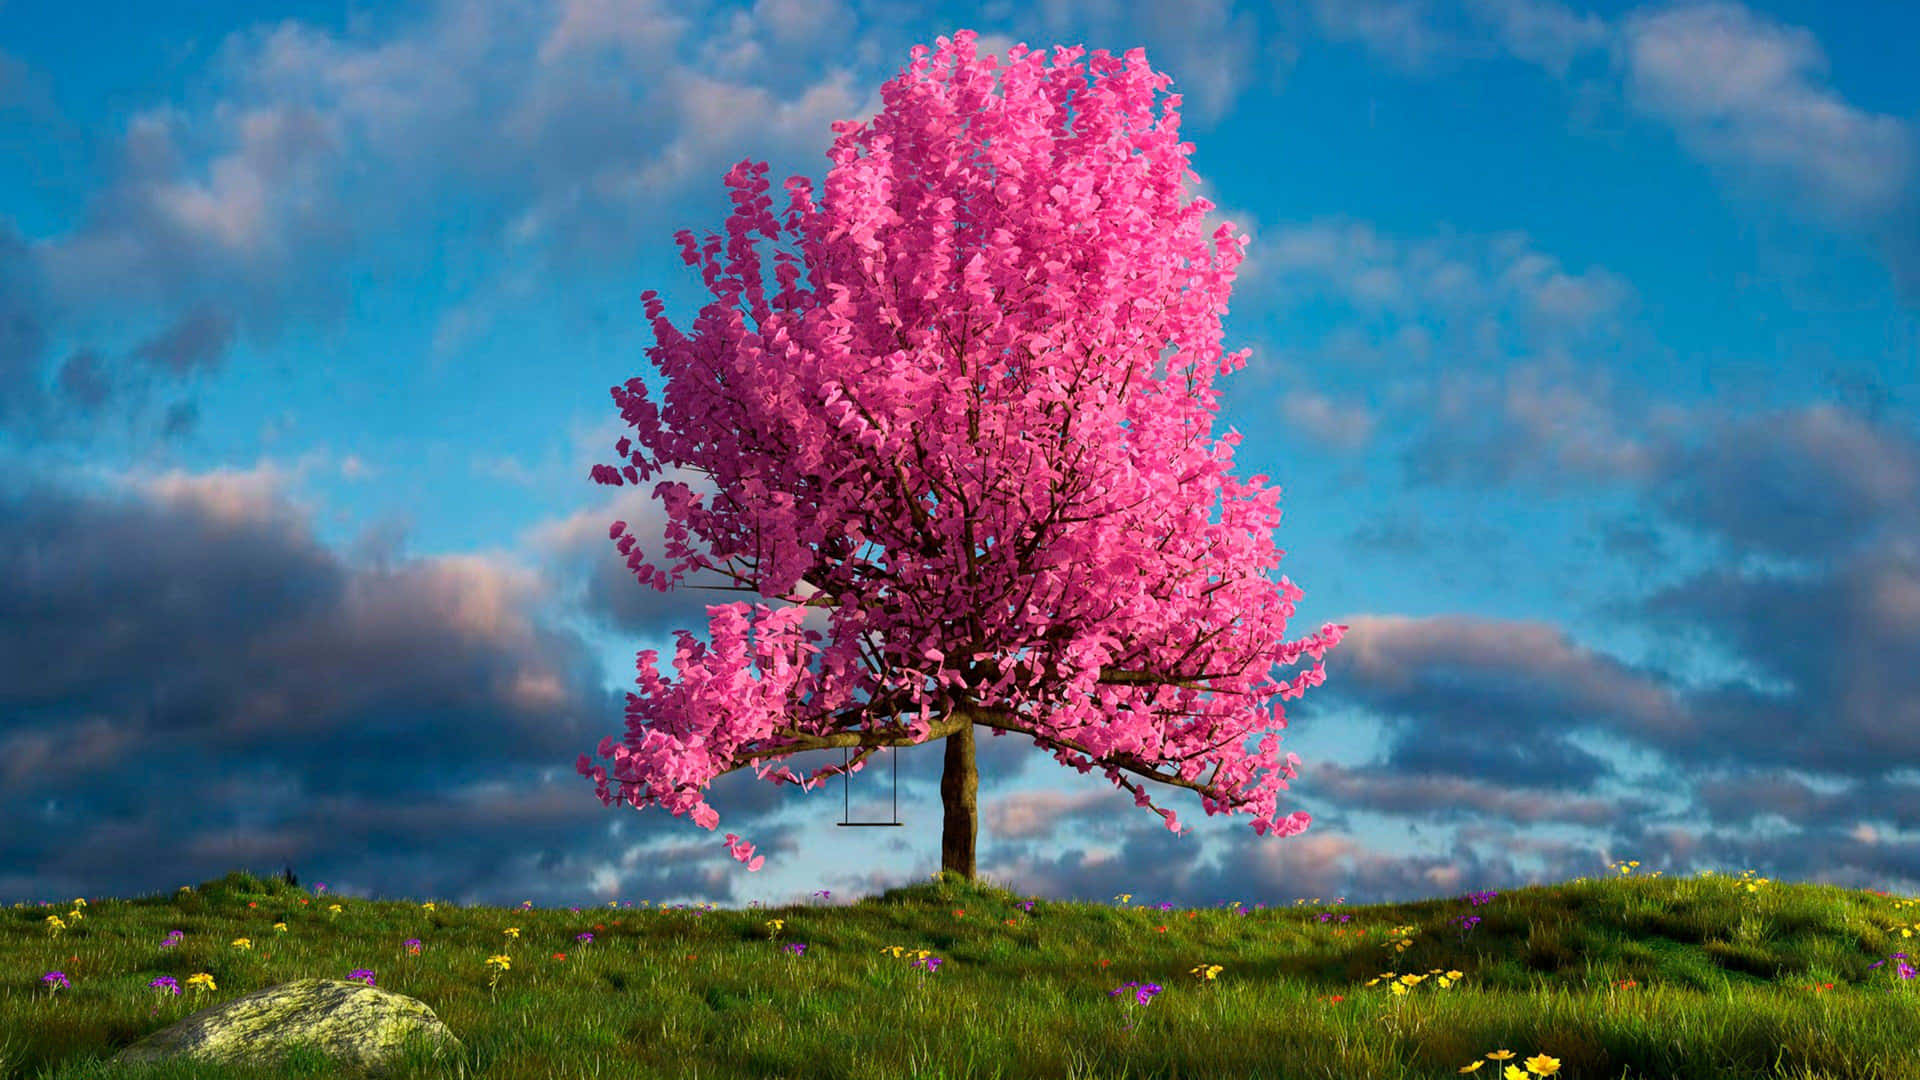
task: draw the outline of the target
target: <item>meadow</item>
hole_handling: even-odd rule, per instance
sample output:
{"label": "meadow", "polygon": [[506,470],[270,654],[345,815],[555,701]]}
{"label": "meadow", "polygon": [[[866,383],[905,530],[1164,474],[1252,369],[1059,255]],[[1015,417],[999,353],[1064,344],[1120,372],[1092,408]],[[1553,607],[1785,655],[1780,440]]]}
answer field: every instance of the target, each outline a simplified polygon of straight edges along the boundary
{"label": "meadow", "polygon": [[[801,904],[733,910],[630,902],[562,909],[461,907],[437,901],[348,899],[240,872],[168,895],[0,907],[0,1079],[327,1077],[326,1061],[301,1055],[268,1073],[185,1065],[109,1067],[116,1050],[205,1006],[297,977],[355,978],[425,1001],[462,1041],[470,1080],[627,1077],[706,1078],[1333,1078],[1751,1078],[1920,1080],[1920,990],[1907,954],[1920,946],[1920,902],[1876,892],[1712,874],[1668,879],[1627,862],[1601,878],[1407,903],[1351,907],[1331,897],[1186,910],[1121,893],[1109,903],[1057,903],[946,875],[847,905],[823,889]],[[396,1077],[454,1075],[417,1056]]]}

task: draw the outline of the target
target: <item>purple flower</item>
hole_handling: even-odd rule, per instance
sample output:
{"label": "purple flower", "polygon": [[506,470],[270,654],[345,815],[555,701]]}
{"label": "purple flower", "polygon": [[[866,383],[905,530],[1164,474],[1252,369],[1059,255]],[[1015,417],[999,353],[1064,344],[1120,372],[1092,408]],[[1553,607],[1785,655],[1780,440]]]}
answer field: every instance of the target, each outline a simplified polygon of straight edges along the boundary
{"label": "purple flower", "polygon": [[[1907,963],[1908,955],[1903,953],[1895,953],[1886,959],[1897,959],[1901,962],[1896,965],[1898,976],[1903,979],[1913,979],[1916,974],[1916,969]],[[1870,970],[1881,966],[1887,961],[1884,959],[1869,965]]]}
{"label": "purple flower", "polygon": [[62,972],[56,971],[46,972],[42,977],[42,981],[52,987],[67,988],[69,984],[66,976]]}
{"label": "purple flower", "polygon": [[1034,901],[1030,900],[1016,905],[1015,906],[1020,907],[1030,913],[1032,909]]}
{"label": "purple flower", "polygon": [[1156,984],[1142,984],[1130,982],[1110,992],[1109,996],[1116,996],[1128,988],[1133,987],[1137,988],[1137,998],[1140,1005],[1147,1005],[1155,994],[1161,991],[1161,987]]}
{"label": "purple flower", "polygon": [[414,938],[403,942],[404,946],[412,950],[417,950],[421,944],[420,939]]}
{"label": "purple flower", "polygon": [[154,988],[169,992],[177,996],[180,990],[175,979],[171,976],[162,975],[149,983],[150,988]]}
{"label": "purple flower", "polygon": [[347,978],[351,981],[363,981],[367,986],[375,986],[375,974],[371,970],[365,969],[356,969],[348,974]]}
{"label": "purple flower", "polygon": [[162,948],[168,948],[177,945],[182,935],[182,931],[175,929],[169,933],[159,946]]}
{"label": "purple flower", "polygon": [[584,932],[576,936],[576,940],[583,942],[590,942],[593,940],[593,936],[591,932]]}
{"label": "purple flower", "polygon": [[325,893],[327,889],[327,885],[324,883],[316,883],[316,892],[321,893]]}
{"label": "purple flower", "polygon": [[807,946],[805,943],[797,942],[791,942],[784,947],[797,956],[802,954]]}

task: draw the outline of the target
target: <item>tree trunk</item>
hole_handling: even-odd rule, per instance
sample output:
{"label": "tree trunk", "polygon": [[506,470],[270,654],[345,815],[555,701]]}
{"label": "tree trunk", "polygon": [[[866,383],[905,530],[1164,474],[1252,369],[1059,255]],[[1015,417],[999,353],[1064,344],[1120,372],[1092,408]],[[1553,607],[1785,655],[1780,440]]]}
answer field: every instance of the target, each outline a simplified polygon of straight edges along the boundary
{"label": "tree trunk", "polygon": [[942,841],[942,869],[956,872],[968,880],[975,880],[975,843],[977,831],[977,808],[976,804],[977,772],[975,761],[974,727],[971,723],[947,738],[941,788],[944,810]]}

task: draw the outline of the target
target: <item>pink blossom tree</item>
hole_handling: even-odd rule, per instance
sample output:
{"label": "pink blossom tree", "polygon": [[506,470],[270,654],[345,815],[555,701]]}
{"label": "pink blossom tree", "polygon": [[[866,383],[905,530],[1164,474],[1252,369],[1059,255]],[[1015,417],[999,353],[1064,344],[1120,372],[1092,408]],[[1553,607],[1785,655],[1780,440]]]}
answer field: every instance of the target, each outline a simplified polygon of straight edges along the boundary
{"label": "pink blossom tree", "polygon": [[[1024,736],[1083,774],[1094,768],[1181,831],[1134,778],[1198,791],[1205,813],[1250,813],[1255,834],[1297,835],[1311,818],[1275,810],[1300,758],[1280,763],[1265,700],[1294,698],[1325,680],[1321,662],[1283,684],[1270,671],[1337,645],[1347,627],[1329,624],[1304,641],[1282,641],[1301,589],[1270,578],[1279,491],[1229,476],[1236,431],[1213,441],[1214,375],[1238,369],[1250,351],[1223,354],[1220,321],[1247,238],[1218,227],[1211,260],[1198,225],[1210,202],[1182,203],[1190,143],[1178,142],[1177,93],[1154,124],[1153,93],[1172,80],[1151,70],[1141,49],[1091,56],[1092,86],[1076,66],[1083,49],[1056,48],[1052,65],[1016,46],[994,95],[995,58],[975,62],[972,31],[961,30],[888,84],[873,123],[837,122],[824,207],[814,207],[806,178],[790,178],[786,227],[800,253],[774,252],[779,293],[768,300],[752,231],[779,243],[762,164],[741,161],[724,179],[734,191],[723,272],[720,237],[676,236],[714,296],[683,338],[651,289],[641,295],[659,344],[647,352],[669,381],[659,410],[637,377],[611,393],[653,460],[618,440],[623,466],[595,465],[594,481],[638,483],[670,463],[712,476],[719,494],[710,508],[681,483],[659,482],[672,575],[646,562],[620,521],[609,532],[638,582],[665,592],[691,569],[715,569],[746,591],[796,606],[710,605],[711,651],[678,630],[677,685],[659,678],[652,649],[637,654],[640,694],[628,694],[626,737],[577,760],[603,802],[657,803],[711,830],[719,816],[698,794],[713,778],[741,768],[806,789],[886,748],[944,739],[942,866],[972,880],[977,826],[974,727]],[[859,751],[802,779],[772,759],[837,746]],[[830,608],[831,644],[798,625],[812,606]],[[731,853],[756,871],[765,859],[731,833]],[[711,551],[705,558],[686,542],[691,530]]]}

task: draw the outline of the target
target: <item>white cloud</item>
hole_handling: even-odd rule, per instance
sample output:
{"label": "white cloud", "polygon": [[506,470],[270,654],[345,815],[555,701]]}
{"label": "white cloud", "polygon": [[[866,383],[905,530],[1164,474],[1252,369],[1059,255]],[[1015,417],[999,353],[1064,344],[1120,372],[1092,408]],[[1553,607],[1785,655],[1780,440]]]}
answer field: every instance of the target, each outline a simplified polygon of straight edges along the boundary
{"label": "white cloud", "polygon": [[1324,395],[1308,391],[1292,391],[1282,401],[1282,411],[1287,421],[1303,429],[1315,439],[1349,450],[1361,448],[1370,439],[1374,426],[1374,418],[1362,403],[1342,404]]}
{"label": "white cloud", "polygon": [[1894,117],[1869,113],[1848,104],[1827,82],[1828,62],[1817,40],[1806,29],[1775,24],[1734,3],[1713,3],[1632,14],[1622,25],[1619,51],[1629,97],[1637,107],[1670,123],[1683,143],[1700,156],[1790,199],[1809,198],[1835,217],[1857,222],[1887,214],[1909,195],[1916,153],[1912,129]]}
{"label": "white cloud", "polygon": [[1313,9],[1322,31],[1336,40],[1358,41],[1377,54],[1411,70],[1422,69],[1439,57],[1456,55],[1461,49],[1460,39],[1437,24],[1427,0],[1315,0]]}
{"label": "white cloud", "polygon": [[1575,57],[1587,51],[1604,48],[1610,39],[1610,31],[1604,20],[1592,14],[1577,14],[1566,6],[1550,0],[1468,0],[1468,9],[1493,28],[1502,45],[1517,58],[1545,67],[1563,76]]}
{"label": "white cloud", "polygon": [[1503,311],[1549,332],[1600,329],[1632,301],[1633,291],[1625,279],[1599,266],[1576,272],[1565,269],[1556,257],[1533,249],[1527,236],[1519,231],[1471,236],[1445,227],[1429,236],[1410,240],[1382,234],[1367,222],[1324,220],[1270,229],[1265,259],[1270,272],[1287,288],[1320,288],[1362,310],[1391,312],[1402,315],[1443,313],[1453,318]]}

